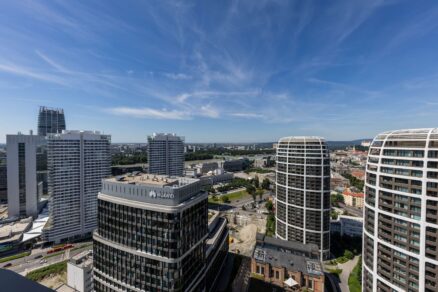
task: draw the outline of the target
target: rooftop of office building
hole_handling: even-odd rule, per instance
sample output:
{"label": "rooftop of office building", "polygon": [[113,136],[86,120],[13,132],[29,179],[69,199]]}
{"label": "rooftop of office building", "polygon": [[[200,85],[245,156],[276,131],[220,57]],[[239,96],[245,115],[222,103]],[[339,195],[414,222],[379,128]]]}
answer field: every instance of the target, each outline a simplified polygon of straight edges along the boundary
{"label": "rooftop of office building", "polygon": [[196,179],[181,177],[176,177],[163,175],[147,174],[139,172],[134,172],[129,174],[114,177],[106,179],[105,181],[110,182],[125,184],[144,186],[165,187],[181,187],[199,181]]}
{"label": "rooftop of office building", "polygon": [[314,275],[323,275],[323,271],[318,256],[318,247],[313,244],[304,244],[297,242],[289,241],[285,241],[271,237],[267,237],[262,234],[257,234],[257,239],[253,254],[253,258],[258,262],[267,263],[275,267],[283,267],[290,271],[299,271],[305,274]]}
{"label": "rooftop of office building", "polygon": [[199,179],[150,174],[146,174],[141,172],[134,172],[130,174],[104,179],[102,185],[102,189],[99,198],[102,199],[109,196],[114,199],[135,201],[136,204],[143,203],[158,205],[177,206],[182,206],[183,202],[189,203],[187,201],[196,202],[190,199],[198,196],[207,197],[207,193],[201,190],[201,183]]}
{"label": "rooftop of office building", "polygon": [[90,250],[86,250],[72,257],[69,262],[77,266],[82,268],[89,267],[93,264],[93,260],[92,251]]}

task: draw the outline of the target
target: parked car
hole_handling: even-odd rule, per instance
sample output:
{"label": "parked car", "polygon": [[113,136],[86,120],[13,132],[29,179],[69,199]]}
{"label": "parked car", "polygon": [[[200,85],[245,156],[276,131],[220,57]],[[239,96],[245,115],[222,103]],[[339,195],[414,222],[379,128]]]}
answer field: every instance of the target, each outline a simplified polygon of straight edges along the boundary
{"label": "parked car", "polygon": [[5,268],[12,266],[12,263],[7,263],[7,264],[2,267]]}
{"label": "parked car", "polygon": [[38,259],[43,257],[43,255],[39,255],[34,258],[34,259]]}

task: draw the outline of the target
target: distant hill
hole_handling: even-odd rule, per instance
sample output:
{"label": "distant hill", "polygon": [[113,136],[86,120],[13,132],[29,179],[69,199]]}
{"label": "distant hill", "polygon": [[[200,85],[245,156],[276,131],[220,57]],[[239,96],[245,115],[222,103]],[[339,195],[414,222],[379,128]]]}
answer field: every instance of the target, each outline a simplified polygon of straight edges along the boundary
{"label": "distant hill", "polygon": [[372,141],[372,139],[366,138],[363,139],[360,139],[348,141],[327,141],[328,147],[331,149],[343,149],[349,146],[361,145],[362,141]]}

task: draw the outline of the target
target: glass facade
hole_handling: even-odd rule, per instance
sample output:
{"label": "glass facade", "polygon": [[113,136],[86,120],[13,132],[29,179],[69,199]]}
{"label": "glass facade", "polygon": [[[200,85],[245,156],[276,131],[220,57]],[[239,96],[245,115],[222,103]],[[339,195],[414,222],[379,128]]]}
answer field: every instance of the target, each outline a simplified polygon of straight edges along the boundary
{"label": "glass facade", "polygon": [[180,211],[170,212],[163,212],[133,207],[99,199],[98,204],[98,228],[95,235],[94,256],[95,280],[95,291],[115,291],[109,285],[125,290],[130,292],[130,287],[147,291],[185,291],[196,280],[204,281],[198,277],[205,265],[205,239],[208,232],[208,212],[206,199],[192,205]]}
{"label": "glass facade", "polygon": [[19,190],[18,188],[19,194],[19,215],[22,216],[26,216],[26,152],[26,147],[25,143],[19,143],[17,144],[18,148],[18,184]]}
{"label": "glass facade", "polygon": [[44,107],[40,107],[38,118],[38,135],[42,136],[46,136],[47,134],[56,133],[60,133],[67,128],[66,127],[64,112],[62,109],[55,109]]}

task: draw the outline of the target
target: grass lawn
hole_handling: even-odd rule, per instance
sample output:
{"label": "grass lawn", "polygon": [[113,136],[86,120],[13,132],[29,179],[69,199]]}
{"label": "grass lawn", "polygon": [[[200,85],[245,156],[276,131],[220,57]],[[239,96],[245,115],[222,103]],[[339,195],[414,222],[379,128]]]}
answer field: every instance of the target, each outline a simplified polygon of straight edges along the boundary
{"label": "grass lawn", "polygon": [[236,200],[241,199],[245,197],[248,197],[249,195],[245,190],[241,190],[243,191],[240,191],[232,193],[227,194],[228,198],[232,201],[232,200]]}
{"label": "grass lawn", "polygon": [[57,252],[50,254],[49,254],[43,257],[45,259],[51,258],[52,257],[57,256],[64,253],[65,252],[64,250],[62,251]]}
{"label": "grass lawn", "polygon": [[360,257],[358,262],[354,268],[349,276],[348,283],[350,291],[351,292],[360,292],[362,287],[361,286],[361,273],[362,261],[361,257]]}
{"label": "grass lawn", "polygon": [[27,278],[34,281],[40,281],[47,277],[65,272],[67,269],[67,261],[63,261],[63,262],[56,263],[36,270],[30,272],[26,275],[26,279]]}
{"label": "grass lawn", "polygon": [[217,200],[215,200],[211,197],[208,198],[208,202],[210,203],[217,204],[222,204],[223,202],[221,198],[223,196],[227,196],[230,201],[243,199],[244,198],[250,197],[246,190],[241,190],[243,191],[239,191],[227,194],[219,195],[216,196]]}
{"label": "grass lawn", "polygon": [[71,251],[73,251],[87,247],[92,246],[93,246],[93,243],[87,243],[89,244],[85,244],[72,248]]}
{"label": "grass lawn", "polygon": [[24,257],[30,255],[30,252],[27,251],[25,252],[13,255],[6,257],[0,259],[0,263],[2,263],[16,259]]}

